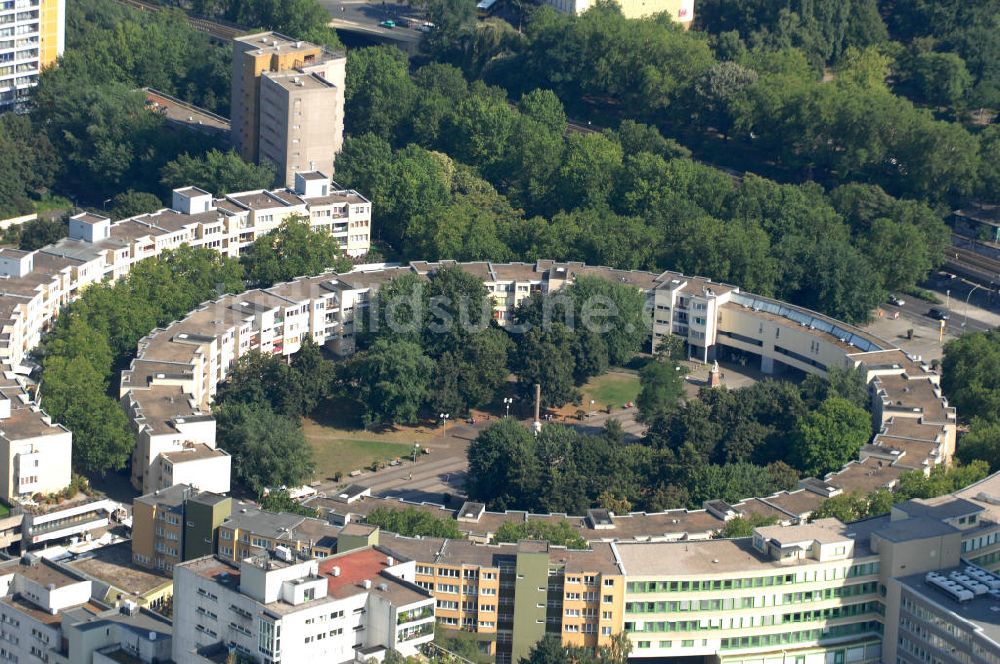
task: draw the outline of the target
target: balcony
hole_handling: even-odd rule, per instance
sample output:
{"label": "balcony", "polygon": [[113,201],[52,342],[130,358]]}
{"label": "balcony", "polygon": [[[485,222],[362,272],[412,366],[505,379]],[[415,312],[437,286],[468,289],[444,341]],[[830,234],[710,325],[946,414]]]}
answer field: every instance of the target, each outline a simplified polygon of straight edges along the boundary
{"label": "balcony", "polygon": [[432,606],[428,605],[419,608],[401,612],[397,615],[397,624],[402,624],[432,618],[434,615],[434,610]]}

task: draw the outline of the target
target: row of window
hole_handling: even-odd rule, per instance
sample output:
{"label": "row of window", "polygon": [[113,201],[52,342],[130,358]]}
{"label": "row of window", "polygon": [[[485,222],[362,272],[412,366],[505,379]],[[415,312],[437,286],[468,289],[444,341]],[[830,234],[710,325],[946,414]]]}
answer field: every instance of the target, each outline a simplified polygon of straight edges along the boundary
{"label": "row of window", "polygon": [[626,587],[628,593],[687,592],[694,592],[766,587],[791,584],[833,580],[878,574],[880,563],[876,562],[854,565],[847,568],[827,568],[821,578],[818,570],[809,570],[770,576],[751,577],[739,579],[726,579],[671,581],[652,581],[628,582]]}
{"label": "row of window", "polygon": [[777,594],[770,596],[757,594],[752,596],[715,599],[646,602],[627,602],[625,606],[626,613],[663,613],[752,609],[768,606],[778,606],[796,603],[819,601],[875,593],[877,589],[877,582],[867,582],[860,584],[856,584],[820,590],[782,594],[779,603]]}

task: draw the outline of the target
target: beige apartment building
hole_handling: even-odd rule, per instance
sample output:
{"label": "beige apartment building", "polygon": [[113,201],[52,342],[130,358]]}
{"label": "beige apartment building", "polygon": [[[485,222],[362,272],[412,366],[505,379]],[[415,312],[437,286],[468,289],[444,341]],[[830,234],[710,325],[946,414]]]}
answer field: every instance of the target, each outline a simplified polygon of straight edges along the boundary
{"label": "beige apartment building", "polygon": [[237,150],[246,161],[274,163],[280,180],[288,187],[293,185],[295,172],[316,170],[332,173],[335,156],[342,147],[344,123],[344,100],[346,80],[346,56],[342,53],[332,53],[317,45],[289,38],[274,32],[267,32],[234,39],[231,109],[231,136]]}

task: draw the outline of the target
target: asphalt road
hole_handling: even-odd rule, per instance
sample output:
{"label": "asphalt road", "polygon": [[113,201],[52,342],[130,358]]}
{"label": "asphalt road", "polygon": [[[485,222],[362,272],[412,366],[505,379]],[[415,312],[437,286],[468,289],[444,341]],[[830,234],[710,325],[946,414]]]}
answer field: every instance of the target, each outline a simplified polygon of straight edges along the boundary
{"label": "asphalt road", "polygon": [[[966,310],[965,303],[972,286],[958,278],[949,281],[939,280],[932,284],[925,284],[924,288],[933,285],[933,289],[943,301],[939,306],[907,295],[903,295],[905,303],[901,308],[887,303],[881,307],[889,314],[898,310],[902,318],[926,325],[936,325],[935,321],[928,316],[927,312],[932,308],[950,308],[951,316],[946,328],[954,333],[963,327],[969,331],[988,331],[994,327],[987,322],[977,319],[974,310],[970,311],[966,321]],[[1000,297],[994,294],[991,302],[984,289],[979,288],[972,295],[969,301],[977,307],[982,307],[994,311],[1000,310]],[[946,293],[951,290],[950,298]]]}
{"label": "asphalt road", "polygon": [[331,26],[338,29],[351,30],[374,34],[399,41],[418,42],[424,34],[412,27],[403,27],[398,25],[394,28],[385,28],[378,24],[387,19],[397,21],[400,16],[412,16],[418,12],[406,4],[371,2],[364,0],[319,0],[319,4],[331,15]]}

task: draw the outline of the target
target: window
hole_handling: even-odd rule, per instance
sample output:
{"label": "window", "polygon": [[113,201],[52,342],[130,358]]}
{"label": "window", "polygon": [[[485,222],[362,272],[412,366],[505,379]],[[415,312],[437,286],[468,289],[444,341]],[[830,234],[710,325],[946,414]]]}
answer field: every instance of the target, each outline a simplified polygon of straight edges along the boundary
{"label": "window", "polygon": [[603,595],[603,603],[612,603],[614,599],[612,595]]}

